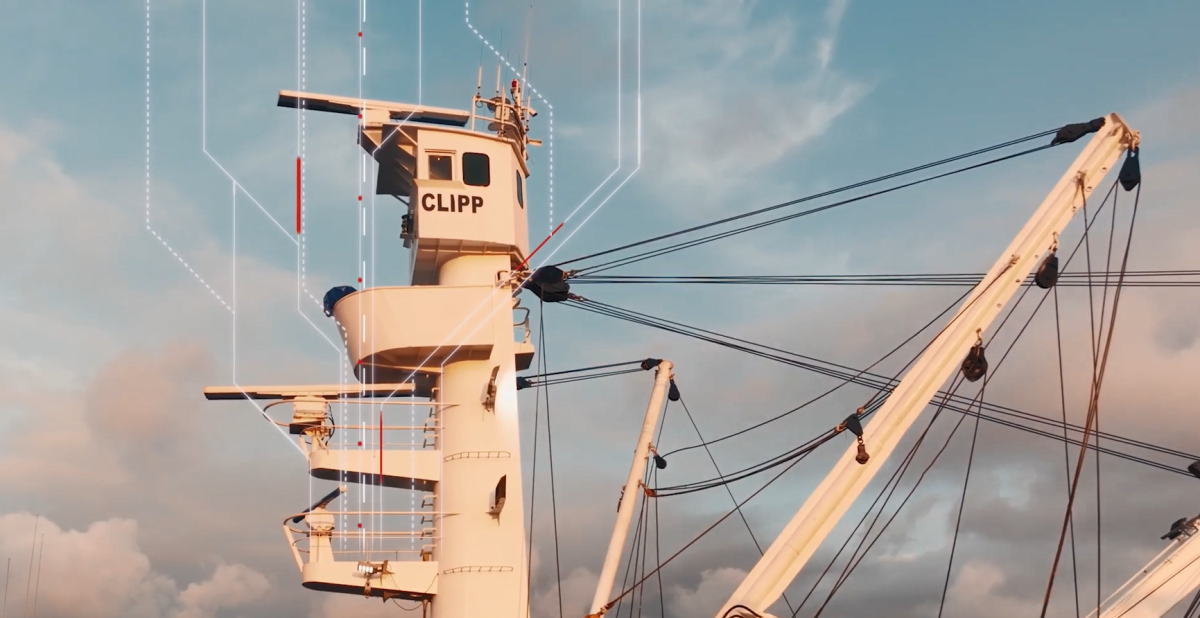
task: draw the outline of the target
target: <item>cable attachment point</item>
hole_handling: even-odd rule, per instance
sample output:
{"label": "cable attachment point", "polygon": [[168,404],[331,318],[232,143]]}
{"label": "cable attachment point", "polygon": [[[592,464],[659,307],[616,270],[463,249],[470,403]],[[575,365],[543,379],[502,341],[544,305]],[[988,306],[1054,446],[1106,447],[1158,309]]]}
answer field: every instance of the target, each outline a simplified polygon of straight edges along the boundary
{"label": "cable attachment point", "polygon": [[671,401],[679,401],[681,397],[680,393],[673,378],[672,377],[669,384],[668,399]]}
{"label": "cable attachment point", "polygon": [[1076,141],[1085,135],[1099,131],[1105,124],[1105,118],[1101,117],[1088,122],[1068,124],[1059,129],[1055,136],[1052,140],[1050,145],[1055,146]]}
{"label": "cable attachment point", "polygon": [[1195,461],[1187,467],[1187,471],[1198,478],[1200,478],[1200,461]]}
{"label": "cable attachment point", "polygon": [[1051,288],[1056,284],[1059,274],[1059,261],[1056,254],[1057,241],[1056,239],[1055,246],[1042,262],[1035,274],[1034,281],[1039,288],[1047,290]]}
{"label": "cable attachment point", "polygon": [[1140,149],[1136,144],[1127,150],[1127,155],[1125,160],[1118,175],[1118,179],[1121,185],[1126,191],[1130,191],[1139,185],[1141,178],[1139,158]]}
{"label": "cable attachment point", "polygon": [[565,281],[566,273],[554,266],[544,266],[534,271],[524,282],[521,287],[529,290],[544,302],[550,303],[576,299],[569,291],[571,286]]}
{"label": "cable attachment point", "polygon": [[977,343],[973,346],[964,360],[961,367],[962,374],[967,381],[972,382],[976,382],[986,374],[988,366],[984,351],[984,346],[982,341],[981,330],[977,330]]}
{"label": "cable attachment point", "polygon": [[660,456],[656,448],[652,443],[649,446],[650,453],[652,454],[657,469],[661,470],[667,468],[667,463],[664,457]]}
{"label": "cable attachment point", "polygon": [[661,362],[661,359],[647,358],[641,362],[640,367],[643,370],[647,371],[654,368],[658,367]]}
{"label": "cable attachment point", "polygon": [[861,407],[859,411],[849,416],[840,424],[834,429],[839,433],[848,429],[857,437],[857,449],[856,462],[860,464],[866,464],[870,458],[867,452],[863,438],[863,428],[859,419],[862,410]]}

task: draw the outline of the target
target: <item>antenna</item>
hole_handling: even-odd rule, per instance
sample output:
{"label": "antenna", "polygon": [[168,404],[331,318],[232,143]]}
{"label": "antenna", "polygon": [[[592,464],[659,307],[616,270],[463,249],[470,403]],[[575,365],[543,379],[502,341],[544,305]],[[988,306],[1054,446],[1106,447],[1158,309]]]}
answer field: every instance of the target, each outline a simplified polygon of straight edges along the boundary
{"label": "antenna", "polygon": [[526,30],[526,39],[523,60],[522,83],[522,89],[524,89],[526,83],[528,71],[529,50],[531,35],[531,27],[533,6],[531,3],[527,13]]}
{"label": "antenna", "polygon": [[37,604],[39,596],[40,586],[40,575],[42,567],[42,561],[44,550],[44,539],[45,533],[42,533],[39,541],[38,556],[38,561],[37,577],[34,586],[34,600],[32,612],[32,618],[36,618],[37,612]]}
{"label": "antenna", "polygon": [[31,545],[31,554],[27,578],[27,586],[23,612],[23,616],[25,616],[29,608],[29,598],[30,586],[32,578],[32,573],[34,557],[37,544],[37,530],[40,523],[40,514],[35,518],[35,523],[33,543]]}
{"label": "antenna", "polygon": [[331,492],[319,501],[298,515],[292,518],[292,523],[300,523],[304,518],[304,516],[314,510],[328,506],[331,502],[339,497],[346,490],[345,486],[339,486],[338,488]]}

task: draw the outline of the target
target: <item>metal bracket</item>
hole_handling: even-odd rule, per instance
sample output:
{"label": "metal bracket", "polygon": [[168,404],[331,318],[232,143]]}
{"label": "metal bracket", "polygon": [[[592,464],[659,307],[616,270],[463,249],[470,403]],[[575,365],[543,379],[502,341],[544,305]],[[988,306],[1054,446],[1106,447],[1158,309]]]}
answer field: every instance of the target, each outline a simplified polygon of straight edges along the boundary
{"label": "metal bracket", "polygon": [[481,398],[481,402],[486,410],[494,413],[495,409],[497,390],[496,382],[500,366],[494,366],[489,381],[486,386],[483,394]]}

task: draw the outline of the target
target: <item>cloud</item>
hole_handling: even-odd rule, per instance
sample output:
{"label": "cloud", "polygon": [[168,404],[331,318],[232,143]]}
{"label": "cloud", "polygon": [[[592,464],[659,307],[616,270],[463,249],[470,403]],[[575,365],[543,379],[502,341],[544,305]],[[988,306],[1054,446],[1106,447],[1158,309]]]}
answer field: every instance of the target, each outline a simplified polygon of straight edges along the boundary
{"label": "cloud", "polygon": [[680,585],[672,586],[668,592],[671,607],[670,614],[682,616],[707,616],[719,610],[749,573],[744,570],[727,567],[703,570],[700,575],[700,582],[694,589]]}
{"label": "cloud", "polygon": [[656,180],[648,186],[693,217],[711,216],[721,199],[750,190],[760,195],[787,188],[787,181],[779,181],[775,165],[827,131],[836,120],[865,96],[868,87],[833,70],[833,58],[839,26],[848,2],[835,0],[828,5],[818,33],[802,48],[803,26],[787,14],[774,14],[765,20],[755,19],[753,2],[730,3],[713,0],[691,4],[676,0],[655,5],[654,39],[660,43],[651,46],[643,95],[646,131],[644,174]]}
{"label": "cloud", "polygon": [[[561,585],[562,597],[562,616],[587,615],[596,590],[598,575],[590,569],[580,567],[573,570],[564,577]],[[542,576],[543,584],[535,588],[531,604],[531,614],[533,618],[551,618],[559,615],[559,585],[555,582],[546,581],[551,577]],[[553,569],[552,563],[548,568]]]}
{"label": "cloud", "polygon": [[[63,529],[50,520],[25,513],[12,513],[0,516],[0,555],[15,557],[9,585],[9,611],[15,613],[17,606],[31,613],[36,603],[37,615],[47,618],[215,618],[219,609],[240,607],[258,600],[270,587],[263,575],[243,565],[219,564],[209,579],[191,584],[181,592],[173,580],[155,571],[138,544],[138,525],[134,520],[114,519],[93,522],[84,530]],[[35,524],[40,551],[34,553],[32,563],[28,558],[34,539]],[[31,590],[28,600],[14,593],[26,588]]]}

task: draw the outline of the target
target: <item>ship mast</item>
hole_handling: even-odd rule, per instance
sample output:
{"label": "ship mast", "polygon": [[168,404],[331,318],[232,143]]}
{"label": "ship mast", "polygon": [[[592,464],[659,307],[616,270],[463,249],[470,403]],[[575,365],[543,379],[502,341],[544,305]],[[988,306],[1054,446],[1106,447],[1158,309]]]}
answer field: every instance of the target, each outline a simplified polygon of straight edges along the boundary
{"label": "ship mast", "polygon": [[[358,385],[251,387],[209,387],[208,399],[270,399],[293,406],[291,422],[277,422],[298,438],[314,477],[359,485],[358,492],[396,489],[420,493],[420,511],[355,511],[362,497],[350,489],[345,510],[331,511],[343,488],[283,523],[306,588],[420,602],[438,618],[526,618],[529,606],[515,372],[529,368],[535,351],[529,340],[528,311],[523,322],[514,320],[517,269],[528,257],[527,199],[528,155],[528,120],[534,116],[516,79],[502,93],[497,70],[497,94],[484,100],[477,91],[470,111],[288,91],[279,93],[279,106],[358,115],[359,144],[380,164],[375,193],[394,196],[407,208],[400,233],[412,260],[411,285],[357,290],[349,286],[334,287],[324,298],[325,313],[337,321]],[[373,409],[364,426],[340,426],[329,412],[330,401],[368,403]],[[359,530],[352,521],[382,521],[385,516],[420,518],[421,530],[395,532]],[[414,405],[432,410],[424,424],[415,426],[386,421],[398,409],[410,413]],[[477,107],[492,111],[486,131],[474,131]],[[397,433],[418,434],[418,444],[392,448]],[[524,326],[524,337],[514,337],[514,326]],[[408,498],[393,498],[388,504],[408,504]],[[405,552],[404,541],[420,546]]]}

